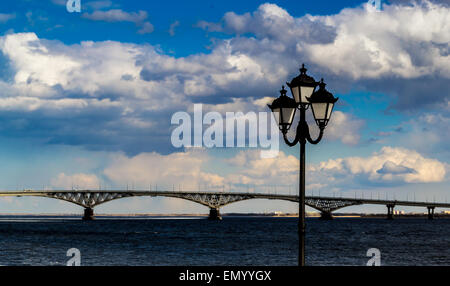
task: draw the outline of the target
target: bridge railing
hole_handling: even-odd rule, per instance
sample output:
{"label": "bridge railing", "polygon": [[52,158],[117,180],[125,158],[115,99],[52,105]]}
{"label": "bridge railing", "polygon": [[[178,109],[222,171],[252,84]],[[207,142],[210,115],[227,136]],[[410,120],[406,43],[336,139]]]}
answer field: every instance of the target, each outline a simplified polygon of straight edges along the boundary
{"label": "bridge railing", "polygon": [[[31,192],[39,190],[46,191],[68,190],[77,191],[82,191],[87,189],[94,191],[101,189],[102,191],[133,190],[165,191],[182,192],[190,192],[209,193],[213,192],[222,193],[229,193],[233,192],[242,193],[253,193],[283,195],[298,195],[298,188],[293,185],[242,184],[233,184],[229,183],[221,184],[164,184],[150,183],[146,185],[136,185],[132,183],[128,183],[121,186],[112,187],[105,184],[101,184],[96,188],[81,188],[74,184],[73,188],[60,188],[44,186],[31,188],[27,187],[19,188],[12,188],[8,190],[0,190],[0,192],[15,192],[20,191],[27,192]],[[306,197],[325,197],[339,199],[348,199],[350,198],[363,200],[386,201],[419,202],[425,202],[430,204],[441,203],[447,203],[447,198],[420,196],[414,194],[404,193],[401,197],[392,193],[384,192],[353,191],[325,192],[322,190],[315,189],[311,187],[307,188]]]}

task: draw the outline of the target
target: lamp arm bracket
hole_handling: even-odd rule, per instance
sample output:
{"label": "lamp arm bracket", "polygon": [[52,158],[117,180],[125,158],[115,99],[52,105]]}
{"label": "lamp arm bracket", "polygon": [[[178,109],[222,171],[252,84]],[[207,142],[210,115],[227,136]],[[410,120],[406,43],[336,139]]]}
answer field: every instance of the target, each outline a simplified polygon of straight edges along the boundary
{"label": "lamp arm bracket", "polygon": [[286,144],[291,147],[295,146],[299,141],[298,135],[298,131],[295,138],[293,141],[294,142],[290,142],[288,138],[287,137],[287,132],[285,133],[283,133],[283,138]]}
{"label": "lamp arm bracket", "polygon": [[324,130],[325,127],[323,126],[318,127],[320,128],[320,132],[318,137],[316,138],[318,139],[313,140],[310,135],[309,130],[307,131],[306,138],[310,144],[314,144],[314,145],[319,143],[321,140],[323,136]]}
{"label": "lamp arm bracket", "polygon": [[294,139],[291,143],[287,137],[287,132],[283,132],[283,138],[286,144],[291,147],[295,146],[300,140],[302,136],[301,131],[300,121],[297,127],[295,139]]}

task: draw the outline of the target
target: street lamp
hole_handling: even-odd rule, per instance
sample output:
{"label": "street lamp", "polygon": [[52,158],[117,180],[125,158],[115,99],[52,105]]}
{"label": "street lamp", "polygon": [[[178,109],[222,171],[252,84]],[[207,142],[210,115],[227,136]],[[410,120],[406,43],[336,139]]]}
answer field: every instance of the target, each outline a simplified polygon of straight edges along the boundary
{"label": "street lamp", "polygon": [[334,98],[332,94],[325,89],[326,84],[324,83],[323,78],[319,84],[319,89],[315,92],[309,97],[307,98],[311,105],[314,118],[317,124],[321,130],[325,128],[329,121],[333,110],[334,105],[338,98]]}
{"label": "street lamp", "polygon": [[274,112],[276,121],[279,127],[283,134],[289,130],[293,120],[297,106],[295,100],[285,95],[287,92],[283,86],[280,92],[281,96],[273,101],[272,105],[269,105],[269,108]]}
{"label": "street lamp", "polygon": [[[311,77],[306,74],[307,70],[303,64],[300,70],[300,75],[294,78],[291,82],[287,84],[291,90],[293,99],[285,95],[287,92],[283,86],[280,97],[274,100],[272,104],[268,105],[274,114],[278,125],[283,135],[284,140],[288,146],[292,147],[300,142],[300,158],[299,201],[299,266],[305,266],[305,169],[305,149],[306,141],[312,144],[318,144],[322,138],[324,130],[330,119],[334,105],[338,99],[325,89],[325,84],[322,79],[320,83],[317,82]],[[305,114],[310,105],[311,107],[315,121],[320,131],[318,137],[314,140],[311,138]],[[292,124],[296,109],[300,110],[300,119],[296,131],[295,140],[291,143],[287,137],[287,133]],[[318,85],[318,90],[314,91]]]}

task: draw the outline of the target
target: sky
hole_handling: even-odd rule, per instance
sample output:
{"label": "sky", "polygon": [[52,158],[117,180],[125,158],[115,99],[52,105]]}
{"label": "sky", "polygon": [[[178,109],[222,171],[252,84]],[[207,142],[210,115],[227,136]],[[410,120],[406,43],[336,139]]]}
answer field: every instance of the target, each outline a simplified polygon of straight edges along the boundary
{"label": "sky", "polygon": [[[448,1],[382,1],[381,10],[364,1],[222,1],[161,1],[81,0],[81,12],[68,13],[65,0],[0,2],[0,185],[0,189],[150,189],[214,190],[289,193],[298,193],[299,148],[290,148],[280,140],[280,152],[274,158],[261,158],[261,148],[176,148],[171,141],[171,135],[176,126],[170,122],[176,112],[192,113],[195,104],[202,104],[204,111],[227,112],[269,112],[267,104],[279,95],[280,86],[298,75],[301,64],[305,63],[309,74],[317,80],[324,78],[329,91],[339,98],[322,141],[317,145],[307,145],[306,194],[355,197],[446,201],[449,195],[450,133],[450,9]],[[208,213],[204,206],[178,199],[160,198],[128,198],[107,203],[96,208],[96,213]],[[0,197],[0,213],[82,213],[81,207],[53,199]],[[251,200],[225,206],[221,212],[297,212],[298,204],[281,201]],[[385,212],[385,207],[364,205],[346,208],[341,211]],[[317,128],[308,112],[311,133],[317,135]],[[414,208],[401,208],[407,211],[427,211]]]}

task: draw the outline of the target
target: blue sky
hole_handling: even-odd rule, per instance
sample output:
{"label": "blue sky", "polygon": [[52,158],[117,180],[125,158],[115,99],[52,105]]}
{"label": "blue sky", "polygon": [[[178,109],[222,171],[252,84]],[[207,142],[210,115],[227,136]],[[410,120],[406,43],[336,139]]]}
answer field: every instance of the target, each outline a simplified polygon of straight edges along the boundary
{"label": "blue sky", "polygon": [[[318,80],[324,76],[329,90],[340,98],[323,140],[318,146],[307,146],[307,193],[351,196],[363,194],[406,198],[415,195],[417,199],[446,198],[448,190],[449,150],[449,92],[450,62],[448,4],[442,1],[425,1],[414,4],[407,1],[383,1],[383,10],[377,11],[364,1],[126,1],[113,0],[81,1],[82,13],[67,13],[65,0],[31,1],[0,2],[0,158],[0,188],[96,188],[100,187],[119,188],[127,185],[144,188],[157,184],[171,189],[173,185],[195,188],[238,189],[243,186],[264,191],[281,182],[285,187],[278,192],[293,190],[297,184],[298,148],[289,148],[281,141],[279,157],[261,160],[258,148],[177,149],[170,144],[171,116],[178,111],[192,111],[194,103],[202,103],[205,110],[221,112],[251,112],[268,111],[265,105],[276,96],[282,84],[297,75],[300,64],[305,61],[309,73]],[[203,207],[178,200],[141,198],[112,202],[98,208],[99,212],[205,212]],[[0,199],[0,212],[82,212],[79,208],[63,202],[37,198]],[[254,201],[227,206],[225,211],[295,211],[297,206],[288,202]],[[384,211],[381,207],[362,206],[347,210]]]}
{"label": "blue sky", "polygon": [[[56,39],[68,44],[89,40],[99,41],[104,40],[113,40],[126,42],[143,43],[149,42],[159,45],[167,52],[172,51],[178,56],[184,56],[200,52],[208,52],[206,47],[210,45],[210,41],[203,31],[195,27],[199,21],[217,21],[227,12],[232,11],[241,14],[255,10],[266,1],[202,1],[148,1],[144,2],[136,0],[128,1],[82,1],[82,12],[91,12],[98,7],[104,7],[103,11],[117,8],[129,12],[142,10],[148,12],[148,19],[154,26],[154,31],[146,35],[140,35],[136,33],[132,33],[133,23],[119,23],[112,26],[103,22],[94,23],[75,14],[66,13],[64,9],[65,1],[16,1],[12,3],[2,3],[2,11],[9,12],[15,11],[18,15],[15,22],[4,26],[19,31],[38,31],[44,37],[48,39]],[[302,16],[308,13],[323,15],[339,12],[344,6],[332,1],[320,1],[313,3],[305,0],[301,5],[292,1],[279,1],[279,5],[286,8],[295,16]],[[48,18],[44,21],[36,21],[32,27],[25,14],[30,11],[36,13],[36,17]],[[181,24],[177,28],[177,37],[172,36],[168,33],[170,25],[177,21]],[[362,1],[345,1],[348,8],[359,5]],[[58,25],[64,25],[64,29],[54,28]],[[216,38],[223,36],[215,34]],[[19,12],[26,12],[19,16]]]}

